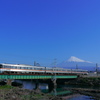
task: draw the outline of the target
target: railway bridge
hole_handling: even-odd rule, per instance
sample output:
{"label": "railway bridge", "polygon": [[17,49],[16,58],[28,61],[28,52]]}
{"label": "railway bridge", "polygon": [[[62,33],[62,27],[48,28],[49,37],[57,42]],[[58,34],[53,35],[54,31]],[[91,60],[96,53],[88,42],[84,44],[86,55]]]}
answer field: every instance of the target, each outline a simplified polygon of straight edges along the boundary
{"label": "railway bridge", "polygon": [[57,86],[56,82],[57,84],[56,80],[63,79],[74,79],[78,77],[78,75],[83,75],[87,73],[87,71],[85,70],[77,69],[79,70],[75,69],[67,69],[55,67],[51,68],[52,67],[43,67],[35,66],[20,64],[0,64],[0,79],[5,79],[7,80],[7,84],[10,85],[11,85],[12,80],[21,79],[36,79],[38,81],[39,79],[48,80],[49,78],[50,82],[49,83],[54,85],[52,86]]}
{"label": "railway bridge", "polygon": [[33,74],[35,75],[29,74],[23,74],[25,75],[21,74],[0,74],[0,79],[6,79],[7,81],[7,85],[11,85],[12,80],[19,79],[38,79],[36,80],[41,79],[51,79],[51,80],[55,86],[56,84],[56,80],[59,79],[74,79],[78,77],[77,74],[73,74],[61,75],[55,75],[57,74],[51,75],[53,74],[49,75],[45,74],[43,75],[39,74],[41,75],[37,75]]}

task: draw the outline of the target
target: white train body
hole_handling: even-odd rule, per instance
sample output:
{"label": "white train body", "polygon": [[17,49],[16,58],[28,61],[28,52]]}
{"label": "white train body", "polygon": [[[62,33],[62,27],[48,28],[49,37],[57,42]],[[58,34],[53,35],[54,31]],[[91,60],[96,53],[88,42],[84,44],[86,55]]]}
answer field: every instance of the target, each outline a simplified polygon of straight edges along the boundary
{"label": "white train body", "polygon": [[33,74],[39,73],[42,74],[40,73],[44,74],[43,73],[47,74],[45,73],[50,74],[88,74],[87,70],[83,70],[69,69],[60,68],[54,67],[56,68],[45,67],[41,67],[28,65],[18,64],[0,64],[0,73],[6,73],[4,72],[9,73],[17,73],[15,74],[20,73],[32,73],[30,74],[34,73]]}

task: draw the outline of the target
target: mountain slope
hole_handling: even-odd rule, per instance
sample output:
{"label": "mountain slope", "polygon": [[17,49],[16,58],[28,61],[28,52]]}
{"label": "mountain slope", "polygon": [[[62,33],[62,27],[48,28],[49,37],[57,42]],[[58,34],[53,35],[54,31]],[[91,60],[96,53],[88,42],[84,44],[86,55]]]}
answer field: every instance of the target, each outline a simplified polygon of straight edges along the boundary
{"label": "mountain slope", "polygon": [[93,62],[86,61],[73,56],[72,56],[66,61],[71,62],[84,62],[91,63]]}
{"label": "mountain slope", "polygon": [[78,69],[91,70],[91,71],[95,70],[95,64],[89,61],[86,61],[73,56],[72,56],[66,61],[64,61],[56,66],[70,69],[76,69],[76,66]]}

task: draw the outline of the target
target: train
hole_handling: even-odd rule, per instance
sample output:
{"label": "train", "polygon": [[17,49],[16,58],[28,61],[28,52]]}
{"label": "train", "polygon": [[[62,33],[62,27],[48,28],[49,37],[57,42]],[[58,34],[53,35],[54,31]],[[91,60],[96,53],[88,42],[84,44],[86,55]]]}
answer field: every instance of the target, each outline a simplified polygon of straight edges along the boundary
{"label": "train", "polygon": [[2,63],[4,64],[0,64],[0,74],[31,74],[35,75],[40,74],[46,74],[50,75],[54,74],[59,75],[74,74],[80,75],[78,74],[87,75],[88,73],[88,71],[87,70],[77,69],[68,69],[56,67],[48,67],[36,66],[21,64],[8,64]]}

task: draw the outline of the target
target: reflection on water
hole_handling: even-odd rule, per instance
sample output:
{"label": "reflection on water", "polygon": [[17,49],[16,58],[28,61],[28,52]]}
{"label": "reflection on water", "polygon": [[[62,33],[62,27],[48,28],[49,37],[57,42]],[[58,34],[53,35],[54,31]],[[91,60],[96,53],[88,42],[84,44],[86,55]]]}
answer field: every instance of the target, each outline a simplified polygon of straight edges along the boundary
{"label": "reflection on water", "polygon": [[[16,80],[14,81],[22,84],[23,84],[23,87],[21,88],[27,89],[31,89],[29,90],[35,89],[36,85],[34,80],[26,80],[28,81],[24,80]],[[45,83],[39,83],[39,89],[48,89],[48,85]]]}
{"label": "reflection on water", "polygon": [[[62,95],[64,99],[69,100],[93,100],[95,99],[90,99],[90,96],[88,96],[77,94],[73,94],[71,93],[73,92],[64,90],[61,88],[55,88],[51,91],[51,95]],[[31,89],[29,90],[35,89],[36,85],[35,83],[37,82],[33,80],[15,80],[16,82],[21,83],[23,84],[23,88],[26,89]],[[49,92],[48,88],[48,84],[44,83],[39,83],[39,84],[38,88],[41,89],[42,92],[47,93]],[[68,88],[70,87],[68,86],[67,86]],[[64,87],[64,85],[62,86],[63,87]],[[61,86],[60,86],[60,87],[61,87]]]}
{"label": "reflection on water", "polygon": [[93,100],[95,99],[90,99],[90,97],[89,96],[81,95],[74,95],[76,96],[66,97],[66,100]]}

